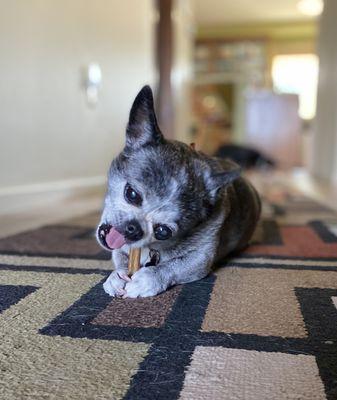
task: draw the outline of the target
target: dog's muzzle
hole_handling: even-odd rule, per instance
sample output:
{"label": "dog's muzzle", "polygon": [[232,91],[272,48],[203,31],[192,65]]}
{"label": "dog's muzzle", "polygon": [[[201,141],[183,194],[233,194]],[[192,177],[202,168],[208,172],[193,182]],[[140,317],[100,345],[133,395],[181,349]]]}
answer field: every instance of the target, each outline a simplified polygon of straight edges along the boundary
{"label": "dog's muzzle", "polygon": [[130,220],[122,227],[115,228],[111,224],[105,223],[101,224],[98,228],[97,236],[99,241],[102,246],[110,250],[116,249],[121,247],[127,242],[135,242],[143,238],[144,233],[138,221],[134,220]]}

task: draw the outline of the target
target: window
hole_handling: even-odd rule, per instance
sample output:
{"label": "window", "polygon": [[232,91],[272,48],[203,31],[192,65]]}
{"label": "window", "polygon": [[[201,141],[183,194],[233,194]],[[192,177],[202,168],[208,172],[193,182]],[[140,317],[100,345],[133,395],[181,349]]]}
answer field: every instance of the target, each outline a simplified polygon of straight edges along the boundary
{"label": "window", "polygon": [[297,55],[278,55],[273,58],[272,67],[272,74],[274,90],[281,93],[293,93],[299,95],[299,115],[304,119],[311,119],[315,116],[316,108],[316,103],[318,76],[318,57],[313,54],[301,54]]}

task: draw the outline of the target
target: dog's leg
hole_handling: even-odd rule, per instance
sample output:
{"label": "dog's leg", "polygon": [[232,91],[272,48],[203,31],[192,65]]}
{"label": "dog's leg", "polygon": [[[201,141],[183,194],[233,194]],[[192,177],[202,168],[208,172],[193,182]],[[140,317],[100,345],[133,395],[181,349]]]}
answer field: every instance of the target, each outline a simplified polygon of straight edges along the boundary
{"label": "dog's leg", "polygon": [[111,296],[121,296],[126,293],[124,289],[127,282],[132,281],[128,276],[128,256],[120,251],[115,250],[112,257],[115,268],[113,272],[109,276],[103,285],[105,292]]}
{"label": "dog's leg", "polygon": [[186,255],[155,266],[147,267],[143,267],[132,276],[131,281],[126,284],[124,298],[128,297],[132,298],[153,296],[164,291],[172,285],[186,283],[198,280],[208,275],[211,269],[213,262],[213,257],[208,256],[215,253],[209,252],[205,249],[205,252],[195,251],[191,252]]}

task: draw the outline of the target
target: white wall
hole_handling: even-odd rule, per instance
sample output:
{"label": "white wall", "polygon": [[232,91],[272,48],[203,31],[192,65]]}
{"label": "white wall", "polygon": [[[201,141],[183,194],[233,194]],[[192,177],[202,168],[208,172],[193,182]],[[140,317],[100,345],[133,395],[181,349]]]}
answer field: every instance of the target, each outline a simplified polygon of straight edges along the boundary
{"label": "white wall", "polygon": [[[1,11],[0,16],[0,195],[29,191],[31,186],[35,189],[46,183],[48,188],[59,181],[62,188],[65,180],[79,184],[103,181],[110,159],[121,149],[124,139],[124,130],[132,100],[142,84],[154,82],[154,12],[152,0],[0,0]],[[103,75],[102,85],[96,109],[88,107],[84,90],[81,84],[81,69],[93,61],[100,64]]]}
{"label": "white wall", "polygon": [[311,170],[314,175],[323,179],[337,182],[337,48],[336,44],[337,32],[337,26],[336,22],[337,16],[337,4],[336,0],[325,0],[324,11],[320,21],[320,32],[318,50],[320,61],[320,68],[318,89],[317,110],[313,139],[312,152],[312,161]]}

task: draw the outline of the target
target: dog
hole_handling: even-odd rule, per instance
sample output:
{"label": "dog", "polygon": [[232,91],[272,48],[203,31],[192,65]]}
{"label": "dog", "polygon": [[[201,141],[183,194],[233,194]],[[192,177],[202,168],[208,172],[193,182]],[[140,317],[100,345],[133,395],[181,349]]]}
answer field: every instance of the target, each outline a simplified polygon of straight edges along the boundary
{"label": "dog", "polygon": [[[113,160],[108,173],[108,185],[101,219],[96,232],[97,239],[102,247],[112,252],[112,259],[115,268],[103,285],[105,292],[111,296],[127,297],[132,298],[154,296],[177,284],[182,284],[202,279],[211,272],[212,266],[230,253],[246,247],[254,231],[260,215],[260,199],[255,189],[245,178],[241,177],[239,167],[232,162],[209,157],[196,151],[193,147],[177,141],[166,140],[158,127],[151,88],[146,85],[137,95],[132,106],[126,131],[126,142],[123,151]],[[127,275],[129,248],[142,248],[141,267],[131,278]]]}

